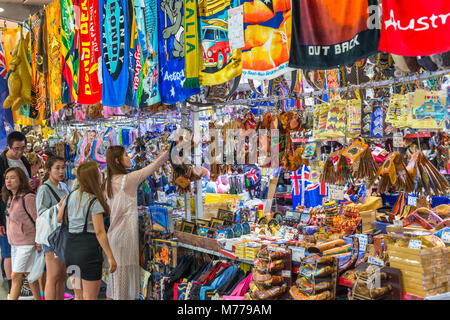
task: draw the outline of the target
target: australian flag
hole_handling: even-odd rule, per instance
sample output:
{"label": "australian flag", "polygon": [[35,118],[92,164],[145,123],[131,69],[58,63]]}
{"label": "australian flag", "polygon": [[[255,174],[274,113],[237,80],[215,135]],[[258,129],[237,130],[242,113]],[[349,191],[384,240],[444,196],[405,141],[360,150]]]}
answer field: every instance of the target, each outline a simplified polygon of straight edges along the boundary
{"label": "australian flag", "polygon": [[14,128],[13,117],[11,109],[4,109],[3,106],[4,101],[9,94],[9,92],[6,78],[7,72],[4,51],[3,45],[0,40],[0,121],[0,146],[2,150],[6,147],[6,141],[4,141],[7,136]]}
{"label": "australian flag", "polygon": [[322,204],[322,199],[325,194],[325,185],[318,182],[314,183],[310,182],[310,170],[308,166],[303,165],[300,169],[290,173],[290,176],[292,188],[292,195],[293,207],[294,211],[298,205],[303,205],[308,208],[317,206]]}

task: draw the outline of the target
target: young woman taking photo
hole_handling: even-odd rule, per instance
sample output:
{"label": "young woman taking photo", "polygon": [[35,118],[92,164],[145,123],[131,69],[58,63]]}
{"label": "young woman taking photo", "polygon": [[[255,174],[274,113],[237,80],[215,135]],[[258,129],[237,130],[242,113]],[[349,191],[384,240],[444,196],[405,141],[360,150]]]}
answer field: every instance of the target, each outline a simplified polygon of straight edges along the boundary
{"label": "young woman taking photo", "polygon": [[[108,217],[110,213],[106,200],[101,188],[102,181],[101,174],[97,165],[95,162],[89,162],[79,166],[76,174],[78,183],[78,187],[66,197],[62,206],[59,211],[57,220],[60,224],[66,218],[69,233],[65,251],[65,260],[67,268],[79,269],[79,279],[75,282],[75,286],[81,285],[80,287],[83,300],[97,300],[101,282],[103,261],[102,248],[107,257],[109,265],[109,273],[114,274],[117,265],[110,247],[104,225],[103,217]],[[73,277],[77,277],[76,273]]]}
{"label": "young woman taking photo", "polygon": [[138,187],[143,181],[166,163],[169,159],[169,151],[163,153],[157,158],[155,162],[144,168],[130,173],[127,171],[131,166],[130,158],[122,146],[113,146],[108,148],[106,155],[107,167],[106,192],[111,205],[111,219],[108,231],[108,238],[117,261],[117,270],[114,274],[110,274],[108,278],[107,289],[106,295],[109,300],[139,300],[140,278],[139,253],[138,215],[137,210],[137,191]]}
{"label": "young woman taking photo", "polygon": [[[8,240],[11,245],[12,279],[12,286],[9,300],[18,300],[22,285],[22,279],[24,275],[27,276],[33,265],[36,255],[41,249],[40,245],[35,243],[35,237],[36,233],[35,222],[37,217],[36,206],[36,196],[29,184],[27,177],[21,168],[14,167],[6,169],[5,176],[5,184],[2,190],[2,198],[6,205],[6,212],[7,234]],[[34,300],[40,300],[39,287],[38,281],[29,284],[33,295]]]}
{"label": "young woman taking photo", "polygon": [[[45,164],[46,174],[43,180],[44,181],[37,194],[36,203],[39,219],[37,225],[37,233],[36,242],[41,243],[45,255],[46,265],[46,272],[45,291],[44,296],[46,300],[64,300],[64,295],[66,275],[66,270],[65,266],[59,258],[55,257],[54,251],[49,247],[48,236],[56,229],[57,225],[56,217],[64,199],[69,192],[67,186],[63,183],[65,176],[65,165],[64,158],[53,155],[47,159]],[[45,221],[41,225],[40,221],[41,219]]]}

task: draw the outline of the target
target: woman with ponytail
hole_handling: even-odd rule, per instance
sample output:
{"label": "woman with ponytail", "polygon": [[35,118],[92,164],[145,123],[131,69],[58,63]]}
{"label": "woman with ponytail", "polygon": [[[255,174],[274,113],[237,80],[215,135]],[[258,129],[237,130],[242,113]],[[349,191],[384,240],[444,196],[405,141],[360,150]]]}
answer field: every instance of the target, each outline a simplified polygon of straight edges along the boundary
{"label": "woman with ponytail", "polygon": [[36,243],[41,244],[45,255],[46,263],[46,275],[45,292],[44,296],[46,300],[64,300],[64,295],[66,274],[66,270],[65,266],[59,258],[55,257],[54,251],[49,247],[48,236],[55,230],[58,225],[56,220],[59,209],[65,197],[69,192],[67,186],[63,183],[65,176],[65,165],[64,158],[53,155],[49,155],[45,164],[46,173],[44,177],[42,186],[38,190],[36,201],[38,216],[36,223]]}
{"label": "woman with ponytail", "polygon": [[143,181],[166,163],[169,159],[169,151],[163,153],[157,158],[155,162],[144,168],[130,173],[127,171],[131,166],[130,158],[122,146],[112,146],[107,149],[106,157],[107,165],[106,191],[109,201],[110,199],[111,211],[110,226],[108,230],[108,239],[117,262],[117,269],[115,273],[109,275],[106,294],[108,299],[117,300],[139,300],[140,278],[139,253],[138,215],[137,208],[137,191],[138,187]]}

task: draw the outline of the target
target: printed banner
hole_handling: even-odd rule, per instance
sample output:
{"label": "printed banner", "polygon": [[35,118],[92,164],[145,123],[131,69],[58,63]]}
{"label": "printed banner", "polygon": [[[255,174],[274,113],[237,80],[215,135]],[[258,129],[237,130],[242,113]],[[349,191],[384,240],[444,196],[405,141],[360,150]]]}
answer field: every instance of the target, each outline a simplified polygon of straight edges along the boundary
{"label": "printed banner", "polygon": [[103,80],[102,89],[102,99],[103,105],[114,107],[124,106],[127,92],[128,74],[128,42],[129,32],[127,29],[128,24],[127,11],[127,0],[99,0],[100,16],[100,22],[102,37],[102,44],[101,48],[102,58],[102,76]]}
{"label": "printed banner", "polygon": [[158,0],[159,15],[158,20],[159,63],[161,70],[158,79],[161,98],[161,102],[168,104],[174,104],[178,102],[183,102],[191,96],[200,93],[200,88],[182,88],[185,80],[184,21],[184,0]]}
{"label": "printed banner", "polygon": [[79,58],[78,52],[79,38],[79,31],[75,24],[75,8],[79,11],[78,0],[60,0],[61,14],[61,48],[62,74],[61,89],[62,103],[67,104],[75,102],[77,99]]}
{"label": "printed banner", "polygon": [[76,24],[80,26],[79,35],[80,36],[79,51],[80,62],[79,69],[79,78],[78,103],[83,104],[95,104],[102,100],[102,87],[99,81],[98,73],[99,69],[98,64],[101,53],[100,44],[99,13],[99,9],[96,0],[84,0],[80,2],[80,22]]}
{"label": "printed banner", "polygon": [[52,112],[56,112],[63,107],[61,95],[61,72],[62,68],[61,59],[61,37],[60,4],[58,1],[54,1],[53,3],[46,7],[47,22],[48,42],[48,84],[50,104]]}
{"label": "printed banner", "polygon": [[290,50],[289,66],[293,68],[312,69],[329,69],[350,64],[374,54],[378,51],[378,45],[380,33],[376,21],[378,16],[372,12],[377,10],[376,0],[292,0],[292,13],[293,19],[292,28],[292,44]]}
{"label": "printed banner", "polygon": [[383,17],[379,50],[382,51],[404,56],[422,56],[446,52],[450,50],[450,1],[446,0],[418,0],[413,2],[405,0],[383,0],[382,13]]}
{"label": "printed banner", "polygon": [[[157,13],[157,0],[145,0],[144,10],[141,5],[140,11],[136,9],[136,0],[135,3],[135,11],[138,23],[138,36],[144,60],[143,68],[141,74],[142,79],[139,91],[140,105],[142,108],[147,107],[160,102],[161,101],[158,78],[159,74],[158,40]],[[145,19],[145,29],[143,29],[140,23],[142,20],[142,13],[144,13]],[[141,41],[141,35],[145,36]]]}
{"label": "printed banner", "polygon": [[230,7],[230,0],[225,0],[218,2],[215,0],[205,0],[199,3],[198,8],[200,21],[202,54],[203,58],[202,69],[199,75],[200,85],[215,85],[224,83],[238,76],[242,73],[242,54],[241,49],[231,50],[228,38],[228,10]]}
{"label": "printed banner", "polygon": [[245,47],[242,54],[243,76],[247,78],[263,80],[264,79],[272,79],[292,70],[288,67],[290,47],[292,22],[291,5],[290,0],[248,0],[244,4]]}

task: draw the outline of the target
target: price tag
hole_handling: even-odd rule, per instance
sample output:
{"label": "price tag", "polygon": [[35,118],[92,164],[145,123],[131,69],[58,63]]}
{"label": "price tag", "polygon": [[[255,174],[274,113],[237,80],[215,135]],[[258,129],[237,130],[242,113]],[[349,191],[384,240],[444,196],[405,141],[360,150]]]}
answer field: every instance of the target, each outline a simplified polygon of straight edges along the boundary
{"label": "price tag", "polygon": [[393,223],[396,228],[402,228],[403,226],[403,222],[400,220],[394,220]]}
{"label": "price tag", "polygon": [[371,264],[372,264],[380,266],[384,266],[384,261],[376,257],[370,256],[368,258],[368,263]]}
{"label": "price tag", "polygon": [[442,241],[446,243],[450,243],[450,232],[448,231],[444,231],[442,234]]}
{"label": "price tag", "polygon": [[344,200],[344,191],[342,186],[332,185],[328,185],[328,197],[334,200]]}
{"label": "price tag", "polygon": [[301,262],[301,261],[305,256],[305,248],[299,247],[301,248],[293,248],[292,251],[292,261],[297,262]]}
{"label": "price tag", "polygon": [[355,236],[358,237],[359,241],[359,250],[360,252],[364,252],[366,251],[366,247],[367,245],[368,239],[367,235],[359,234]]}
{"label": "price tag", "polygon": [[161,191],[157,191],[158,201],[158,202],[162,203],[166,203],[167,201],[166,195],[165,192]]}
{"label": "price tag", "polygon": [[408,204],[409,206],[413,206],[416,207],[417,205],[417,197],[415,196],[409,195],[408,198]]}
{"label": "price tag", "polygon": [[301,241],[303,240],[303,235],[301,234],[298,235],[298,240]]}
{"label": "price tag", "polygon": [[404,144],[403,139],[403,134],[401,132],[397,132],[393,134],[393,147],[398,148],[403,147]]}
{"label": "price tag", "polygon": [[421,249],[422,241],[420,240],[410,240],[409,245],[408,247],[412,249],[419,249],[419,250]]}
{"label": "price tag", "polygon": [[289,270],[284,270],[281,272],[281,276],[286,278],[290,278],[291,276],[291,271]]}
{"label": "price tag", "polygon": [[231,50],[236,50],[245,46],[244,33],[243,5],[237,7],[228,9],[228,33],[229,45]]}

